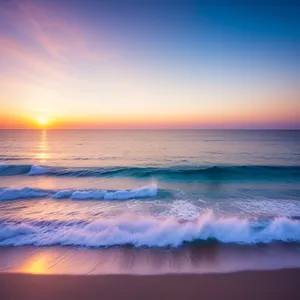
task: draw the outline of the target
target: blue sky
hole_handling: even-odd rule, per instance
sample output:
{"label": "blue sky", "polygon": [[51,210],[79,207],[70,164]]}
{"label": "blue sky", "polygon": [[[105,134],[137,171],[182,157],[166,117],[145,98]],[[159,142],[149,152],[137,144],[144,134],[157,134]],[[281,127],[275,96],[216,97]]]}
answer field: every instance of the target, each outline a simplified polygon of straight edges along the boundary
{"label": "blue sky", "polygon": [[300,94],[299,90],[300,66],[300,4],[295,1],[149,1],[94,0],[54,1],[15,0],[1,2],[0,9],[1,69],[0,74],[3,84],[0,88],[0,105],[3,107],[1,127],[35,126],[33,120],[47,117],[54,127],[115,128],[300,128]]}

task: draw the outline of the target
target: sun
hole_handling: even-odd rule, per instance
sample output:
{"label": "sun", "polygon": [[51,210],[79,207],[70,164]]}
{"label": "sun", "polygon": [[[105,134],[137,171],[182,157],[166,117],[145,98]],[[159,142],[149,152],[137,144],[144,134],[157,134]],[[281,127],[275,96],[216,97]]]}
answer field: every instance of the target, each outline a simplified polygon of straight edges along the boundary
{"label": "sun", "polygon": [[49,118],[45,116],[41,116],[37,118],[38,123],[41,125],[45,126],[49,124]]}

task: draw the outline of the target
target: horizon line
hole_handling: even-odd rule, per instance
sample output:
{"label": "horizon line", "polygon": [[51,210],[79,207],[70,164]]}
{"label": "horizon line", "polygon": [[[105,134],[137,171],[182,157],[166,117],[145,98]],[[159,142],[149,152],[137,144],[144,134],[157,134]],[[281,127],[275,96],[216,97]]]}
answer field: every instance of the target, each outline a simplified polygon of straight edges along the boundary
{"label": "horizon line", "polygon": [[51,131],[68,130],[72,131],[73,130],[87,130],[85,131],[92,130],[113,130],[145,130],[151,130],[155,131],[164,130],[204,130],[210,130],[208,131],[217,130],[227,130],[252,131],[257,131],[261,130],[270,131],[300,131],[300,127],[298,128],[299,127],[295,128],[0,128],[1,132],[3,130],[29,130],[36,131],[47,130]]}

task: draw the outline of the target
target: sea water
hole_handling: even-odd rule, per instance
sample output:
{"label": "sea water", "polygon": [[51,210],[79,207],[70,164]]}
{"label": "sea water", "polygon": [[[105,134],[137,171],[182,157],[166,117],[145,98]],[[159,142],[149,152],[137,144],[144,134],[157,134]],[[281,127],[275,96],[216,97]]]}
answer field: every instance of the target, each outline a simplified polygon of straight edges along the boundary
{"label": "sea water", "polygon": [[136,248],[179,248],[189,244],[205,245],[211,243],[241,245],[300,243],[300,131],[202,130],[0,130],[0,246],[63,246],[95,248],[128,246]]}

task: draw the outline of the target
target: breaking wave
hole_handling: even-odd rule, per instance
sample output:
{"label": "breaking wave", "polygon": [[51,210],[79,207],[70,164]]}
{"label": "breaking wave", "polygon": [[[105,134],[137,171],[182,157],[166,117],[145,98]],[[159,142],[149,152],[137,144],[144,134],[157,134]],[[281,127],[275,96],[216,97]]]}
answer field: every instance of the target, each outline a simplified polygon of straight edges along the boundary
{"label": "breaking wave", "polygon": [[39,198],[50,197],[54,199],[59,199],[68,198],[76,200],[87,200],[91,199],[98,200],[125,200],[137,198],[144,198],[157,196],[158,193],[158,189],[156,185],[150,185],[152,186],[147,186],[130,190],[103,190],[99,189],[87,190],[46,190],[27,187],[19,189],[13,188],[0,188],[0,200],[9,200],[26,199]]}
{"label": "breaking wave", "polygon": [[103,247],[127,245],[131,245],[135,247],[177,247],[187,243],[195,243],[211,241],[222,243],[255,244],[259,243],[286,242],[300,243],[300,221],[296,219],[292,219],[284,217],[263,220],[232,217],[217,218],[211,211],[209,211],[192,220],[187,220],[177,219],[173,217],[159,217],[135,215],[134,217],[105,219],[90,222],[84,221],[60,221],[56,220],[46,221],[32,221],[24,220],[24,222],[0,221],[0,245],[5,246],[11,245],[12,246],[33,245],[37,246],[64,245],[91,247]]}

